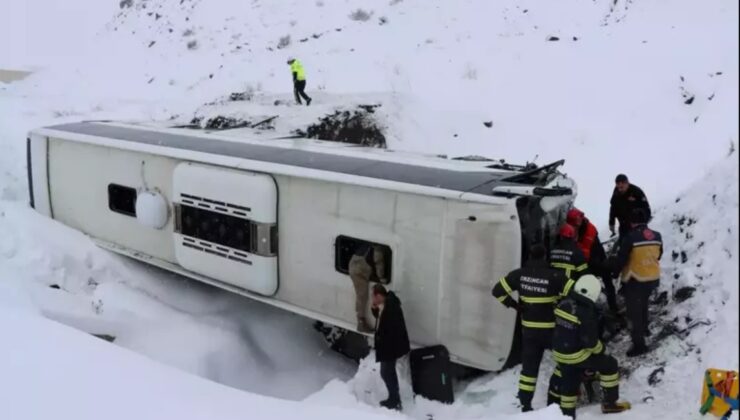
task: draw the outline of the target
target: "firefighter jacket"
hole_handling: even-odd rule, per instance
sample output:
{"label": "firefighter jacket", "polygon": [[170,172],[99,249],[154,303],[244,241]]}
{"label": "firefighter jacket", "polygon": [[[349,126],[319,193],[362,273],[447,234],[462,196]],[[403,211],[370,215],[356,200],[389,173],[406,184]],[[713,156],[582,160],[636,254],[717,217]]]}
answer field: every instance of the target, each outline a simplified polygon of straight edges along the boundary
{"label": "firefighter jacket", "polygon": [[558,244],[551,250],[550,257],[550,263],[551,267],[563,270],[568,278],[575,280],[581,276],[589,268],[585,257],[575,241],[569,238],[560,238]]}
{"label": "firefighter jacket", "polygon": [[[550,268],[545,260],[530,260],[521,268],[517,269],[502,277],[492,290],[492,295],[508,307],[514,307],[520,309],[522,326],[529,328],[551,329],[555,326],[553,313],[554,307],[560,298],[566,294],[574,282],[569,280],[562,270]],[[512,295],[515,290],[518,294],[518,304]]]}
{"label": "firefighter jacket", "polygon": [[617,257],[617,271],[621,271],[621,281],[626,282],[632,279],[641,282],[649,282],[659,280],[660,276],[660,265],[659,261],[663,254],[662,235],[658,232],[650,229],[644,224],[636,226],[626,235],[621,240]]}
{"label": "firefighter jacket", "polygon": [[599,330],[598,326],[599,314],[594,303],[587,298],[572,291],[568,296],[561,301],[554,310],[555,322],[555,327],[553,335],[553,356],[556,362],[569,365],[575,365],[581,363],[593,354],[601,354],[605,349],[599,338]]}

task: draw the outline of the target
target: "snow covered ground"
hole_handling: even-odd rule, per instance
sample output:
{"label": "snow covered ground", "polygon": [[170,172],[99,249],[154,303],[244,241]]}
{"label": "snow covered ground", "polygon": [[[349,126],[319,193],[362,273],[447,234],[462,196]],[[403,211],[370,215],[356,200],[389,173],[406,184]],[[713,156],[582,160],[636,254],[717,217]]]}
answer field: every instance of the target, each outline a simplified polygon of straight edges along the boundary
{"label": "snow covered ground", "polygon": [[[725,157],[738,140],[738,3],[724,0],[647,2],[643,0],[450,2],[423,0],[375,2],[371,6],[358,0],[224,1],[218,5],[200,0],[68,1],[58,5],[40,0],[0,1],[0,68],[35,71],[27,80],[0,85],[0,319],[8,346],[2,346],[0,401],[47,401],[51,404],[16,404],[6,418],[49,418],[49,408],[70,418],[129,418],[284,417],[296,411],[321,418],[392,414],[373,407],[385,395],[373,362],[365,360],[359,369],[327,349],[307,320],[146,267],[99,250],[84,236],[35,214],[26,204],[25,135],[33,127],[83,119],[152,120],[186,123],[196,116],[226,115],[244,118],[279,115],[273,134],[286,134],[338,109],[365,103],[383,103],[378,113],[391,149],[450,155],[483,155],[515,162],[567,159],[565,170],[579,183],[578,204],[599,227],[605,225],[614,174],[624,172],[646,191],[658,211],[653,224],[666,238],[662,286],[666,300],[655,304],[656,331],[668,328],[655,353],[626,364],[631,373],[623,382],[623,395],[636,405],[632,412],[614,418],[696,418],[702,372],[706,367],[738,368],[738,153]],[[403,385],[405,416],[422,419],[497,418],[518,412],[515,403],[517,369],[459,384],[457,402],[451,406],[412,400],[407,380]],[[316,97],[310,109],[290,105],[290,76],[284,59],[299,56],[307,69],[309,94]],[[117,347],[60,325],[56,321],[90,333],[114,335]],[[253,92],[252,101],[220,102],[233,92]],[[600,417],[596,406],[579,409],[579,419]],[[558,418],[557,409],[520,418]],[[253,393],[295,400],[308,399],[299,405],[257,396]],[[178,369],[246,392],[240,392],[183,374]],[[611,350],[623,356],[626,343],[622,335]],[[553,366],[547,365],[541,375],[542,385]],[[545,404],[539,392],[535,403]]]}

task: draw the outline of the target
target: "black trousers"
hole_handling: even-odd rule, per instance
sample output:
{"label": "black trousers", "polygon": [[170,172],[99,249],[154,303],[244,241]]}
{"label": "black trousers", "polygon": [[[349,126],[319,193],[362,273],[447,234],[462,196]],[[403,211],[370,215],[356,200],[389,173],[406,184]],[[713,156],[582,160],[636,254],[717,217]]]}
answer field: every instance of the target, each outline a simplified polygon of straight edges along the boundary
{"label": "black trousers", "polygon": [[633,346],[640,348],[646,346],[645,337],[649,322],[648,308],[649,298],[652,292],[658,285],[659,281],[639,282],[631,278],[627,283],[624,284],[627,316],[631,323],[631,335]]}
{"label": "black trousers", "polygon": [[607,269],[603,269],[597,273],[601,276],[604,286],[604,292],[607,298],[608,307],[614,314],[618,314],[618,308],[616,295],[616,291],[613,279],[611,272]]}
{"label": "black trousers", "polygon": [[294,82],[294,91],[295,99],[298,104],[302,104],[301,99],[302,98],[308,102],[312,99],[305,93],[306,81],[304,80],[298,80]]}
{"label": "black trousers", "polygon": [[[518,396],[523,409],[531,409],[532,400],[535,392],[540,364],[543,356],[544,351],[551,348],[553,329],[547,328],[540,329],[536,328],[522,327],[522,367],[520,375]],[[558,401],[558,387],[559,379],[556,372],[550,377],[550,384],[548,392],[548,404]]]}
{"label": "black trousers", "polygon": [[617,240],[621,242],[621,239],[629,232],[631,228],[631,224],[628,220],[623,220],[625,221],[619,220],[619,224],[618,231],[619,239]]}
{"label": "black trousers", "polygon": [[400,403],[399,384],[396,369],[396,364],[397,358],[390,361],[380,361],[380,372],[381,378],[384,382],[388,391],[388,400],[393,403]]}
{"label": "black trousers", "polygon": [[619,385],[618,362],[614,357],[602,353],[597,355],[592,355],[583,362],[573,365],[560,364],[559,369],[562,375],[560,386],[560,406],[563,414],[575,418],[575,414],[578,396],[578,390],[581,383],[584,370],[590,370],[598,372],[603,395],[603,403],[615,403],[619,398]]}

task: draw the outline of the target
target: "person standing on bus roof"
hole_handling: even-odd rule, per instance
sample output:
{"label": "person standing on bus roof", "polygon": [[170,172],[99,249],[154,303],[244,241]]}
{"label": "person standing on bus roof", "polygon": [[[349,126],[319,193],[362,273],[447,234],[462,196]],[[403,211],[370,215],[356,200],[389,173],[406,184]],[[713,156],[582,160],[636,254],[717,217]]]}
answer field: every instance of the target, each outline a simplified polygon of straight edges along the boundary
{"label": "person standing on bus roof", "polygon": [[[552,333],[555,326],[554,307],[562,295],[565,295],[574,282],[568,280],[563,271],[549,267],[546,258],[546,250],[543,245],[535,244],[530,248],[529,259],[522,268],[517,269],[502,277],[492,290],[493,296],[507,307],[516,309],[520,315],[522,327],[522,343],[521,348],[522,366],[518,388],[518,395],[523,412],[532,411],[532,402],[536,387],[539,368],[544,351],[551,348]],[[548,404],[559,402],[557,371],[550,377],[550,385],[548,393]],[[513,292],[518,292],[518,301],[514,299]]]}
{"label": "person standing on bus roof", "polygon": [[367,320],[366,316],[368,305],[370,282],[389,283],[386,276],[385,257],[382,249],[380,246],[362,243],[355,251],[349,262],[348,271],[355,290],[355,309],[357,321],[357,331],[364,333],[370,333],[374,331]]}
{"label": "person standing on bus roof", "polygon": [[376,360],[380,365],[380,375],[388,390],[388,398],[379,403],[383,407],[396,410],[401,410],[401,404],[398,379],[396,371],[396,361],[410,351],[410,344],[400,300],[393,292],[389,291],[381,284],[375,284],[372,291],[372,312],[376,319],[376,324],[374,340]]}
{"label": "person standing on bus roof", "polygon": [[287,60],[287,64],[290,65],[294,87],[294,95],[297,104],[302,105],[301,98],[305,100],[307,106],[311,104],[312,99],[305,92],[306,82],[305,71],[300,61],[292,57]]}

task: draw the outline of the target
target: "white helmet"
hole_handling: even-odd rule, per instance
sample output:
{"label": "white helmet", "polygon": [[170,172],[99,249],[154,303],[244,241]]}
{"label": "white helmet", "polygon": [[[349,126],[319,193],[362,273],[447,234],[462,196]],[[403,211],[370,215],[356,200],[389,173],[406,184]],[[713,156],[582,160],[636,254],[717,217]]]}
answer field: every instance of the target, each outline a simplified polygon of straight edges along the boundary
{"label": "white helmet", "polygon": [[580,277],[576,282],[574,286],[575,292],[589,299],[594,302],[596,302],[601,292],[602,287],[601,282],[598,278],[591,274],[587,274]]}

